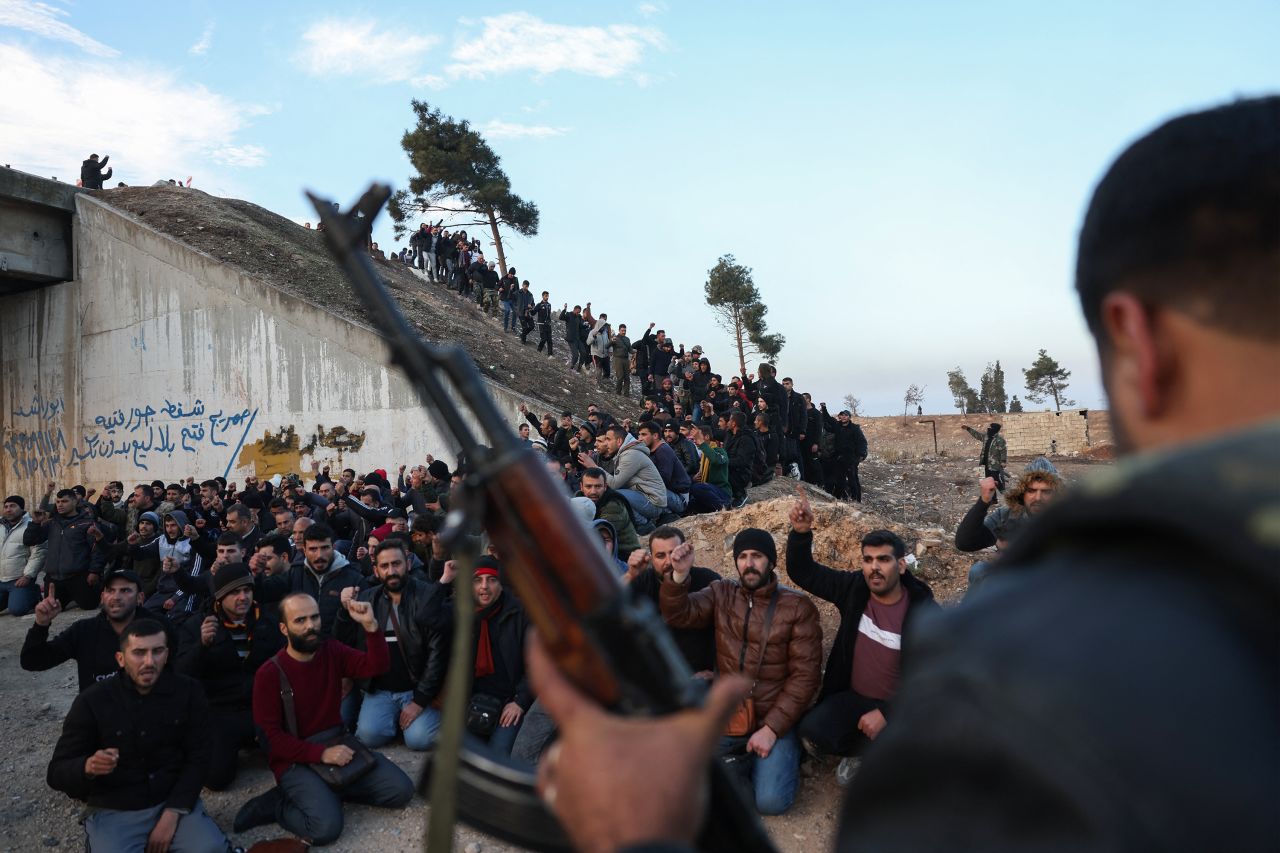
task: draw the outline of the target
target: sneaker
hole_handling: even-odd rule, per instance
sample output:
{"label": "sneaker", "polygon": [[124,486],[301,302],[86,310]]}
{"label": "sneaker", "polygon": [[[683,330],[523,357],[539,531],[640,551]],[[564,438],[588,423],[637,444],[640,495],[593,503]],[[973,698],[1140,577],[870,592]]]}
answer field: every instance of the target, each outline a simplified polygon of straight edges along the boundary
{"label": "sneaker", "polygon": [[735,501],[731,501],[731,508],[737,509],[743,507],[747,502],[747,498],[745,494],[741,498]]}
{"label": "sneaker", "polygon": [[841,760],[838,765],[836,771],[836,779],[839,786],[843,788],[848,786],[854,777],[858,770],[861,762],[860,758],[854,757],[846,757]]}
{"label": "sneaker", "polygon": [[821,754],[816,745],[809,739],[801,737],[800,742],[805,753],[806,753],[812,758],[817,759],[821,757]]}
{"label": "sneaker", "polygon": [[250,799],[240,808],[235,817],[233,825],[234,832],[242,833],[254,828],[277,822],[277,811],[283,800],[282,792],[278,786],[272,788],[266,792]]}

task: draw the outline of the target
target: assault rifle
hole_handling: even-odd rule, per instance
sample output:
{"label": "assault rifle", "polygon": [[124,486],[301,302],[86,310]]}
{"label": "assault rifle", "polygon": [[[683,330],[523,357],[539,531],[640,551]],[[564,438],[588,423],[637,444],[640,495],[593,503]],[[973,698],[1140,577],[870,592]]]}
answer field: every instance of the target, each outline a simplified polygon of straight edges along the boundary
{"label": "assault rifle", "polygon": [[[319,215],[325,240],[340,263],[378,331],[384,335],[392,358],[467,461],[467,473],[445,528],[457,532],[482,526],[501,553],[507,577],[551,656],[574,684],[606,706],[627,715],[661,715],[702,704],[706,683],[695,679],[652,603],[634,598],[619,582],[597,538],[580,519],[536,455],[524,446],[492,400],[473,361],[459,346],[428,343],[414,331],[375,272],[363,236],[391,193],[387,185],[373,184],[348,213],[340,213],[333,203],[308,194]],[[432,792],[429,844],[433,853],[448,849],[452,836],[452,794],[456,793],[457,810],[465,822],[510,842],[540,850],[569,850],[569,840],[535,793],[533,769],[490,753],[482,743],[460,736],[470,672],[470,573],[459,572],[457,630],[440,744],[422,779]],[[740,853],[772,853],[772,846],[751,804],[718,761],[709,768],[711,803],[698,843],[701,850]]]}

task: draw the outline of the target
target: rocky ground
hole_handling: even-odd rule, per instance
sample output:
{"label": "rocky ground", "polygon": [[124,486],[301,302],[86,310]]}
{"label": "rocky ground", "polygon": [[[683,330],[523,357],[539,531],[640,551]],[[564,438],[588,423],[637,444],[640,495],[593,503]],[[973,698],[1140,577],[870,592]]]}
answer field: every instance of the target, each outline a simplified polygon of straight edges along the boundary
{"label": "rocky ground", "polygon": [[[963,594],[965,575],[974,558],[950,547],[955,525],[976,495],[976,474],[971,462],[943,458],[903,464],[879,461],[873,457],[861,468],[866,500],[862,506],[834,501],[810,489],[816,517],[815,555],[821,562],[840,567],[854,566],[858,538],[869,528],[887,526],[901,534],[918,558],[917,573],[928,581],[944,604],[956,603]],[[71,664],[43,673],[26,673],[19,668],[19,648],[33,617],[18,619],[0,615],[0,726],[13,737],[0,776],[0,851],[26,851],[55,848],[80,850],[83,836],[76,820],[81,806],[45,786],[45,768],[65,714],[75,694],[75,672]],[[796,481],[780,477],[752,492],[752,501],[740,510],[685,520],[682,525],[698,550],[697,563],[730,572],[729,549],[733,533],[745,526],[759,526],[774,534],[782,550]],[[804,853],[829,849],[840,807],[840,789],[834,784],[832,763],[806,764],[800,796],[790,814],[765,820],[767,827],[782,853]],[[346,832],[330,849],[337,851],[420,851],[427,809],[419,798],[408,809],[395,813],[348,805]],[[240,803],[271,784],[264,759],[253,757],[248,762],[233,792],[205,794],[206,807],[222,826],[229,827]],[[463,827],[457,833],[457,849],[494,853],[516,849]],[[1103,461],[1080,458],[1055,461],[1069,483]],[[397,745],[386,752],[416,779],[422,758]],[[819,603],[828,645],[838,622],[833,606]],[[245,845],[274,835],[262,828],[233,840]],[[55,630],[87,615],[74,611],[59,617]],[[785,563],[779,568],[786,583]]]}

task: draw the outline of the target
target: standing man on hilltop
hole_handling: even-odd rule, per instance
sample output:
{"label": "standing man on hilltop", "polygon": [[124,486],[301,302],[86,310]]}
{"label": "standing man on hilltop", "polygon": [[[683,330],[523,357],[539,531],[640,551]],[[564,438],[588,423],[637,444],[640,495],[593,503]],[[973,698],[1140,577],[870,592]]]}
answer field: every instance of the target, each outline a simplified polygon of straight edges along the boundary
{"label": "standing man on hilltop", "polygon": [[88,159],[82,162],[81,175],[81,185],[88,189],[102,189],[104,182],[112,177],[113,169],[108,167],[104,173],[102,168],[107,167],[109,155],[103,156],[100,162],[97,153],[89,155]]}

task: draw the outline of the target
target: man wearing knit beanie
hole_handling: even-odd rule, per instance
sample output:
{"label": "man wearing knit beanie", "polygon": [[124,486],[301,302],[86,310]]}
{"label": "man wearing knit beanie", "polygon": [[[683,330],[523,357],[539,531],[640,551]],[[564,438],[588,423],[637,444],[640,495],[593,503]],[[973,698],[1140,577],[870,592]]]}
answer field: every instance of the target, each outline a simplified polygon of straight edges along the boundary
{"label": "man wearing knit beanie", "polygon": [[688,580],[692,569],[693,546],[684,542],[671,553],[672,572],[663,579],[659,595],[660,610],[667,624],[678,629],[714,626],[718,673],[740,673],[753,682],[752,690],[720,741],[719,754],[733,757],[753,792],[756,808],[762,814],[782,814],[794,803],[799,781],[800,743],[795,729],[819,690],[822,638],[817,609],[807,596],[781,586],[776,576],[777,550],[772,535],[758,528],[745,528],[735,536],[732,549],[738,578],[716,580],[702,590],[691,593]]}
{"label": "man wearing knit beanie", "polygon": [[7,608],[11,616],[24,616],[32,612],[40,599],[40,589],[36,581],[44,563],[46,544],[25,545],[22,540],[31,519],[25,512],[25,499],[17,494],[5,498],[1,516],[3,526],[0,536],[3,543],[0,547],[0,609]]}
{"label": "man wearing knit beanie", "polygon": [[256,601],[255,578],[249,567],[241,561],[218,566],[212,573],[213,611],[203,619],[189,618],[182,625],[175,666],[177,671],[200,681],[210,705],[210,732],[214,746],[204,784],[212,790],[223,790],[230,786],[237,774],[239,749],[255,746],[252,707],[253,682],[258,668],[272,657],[285,643],[272,615],[263,612]]}

